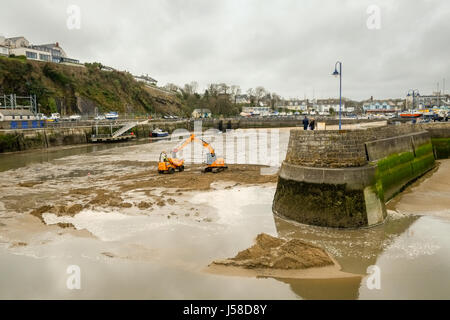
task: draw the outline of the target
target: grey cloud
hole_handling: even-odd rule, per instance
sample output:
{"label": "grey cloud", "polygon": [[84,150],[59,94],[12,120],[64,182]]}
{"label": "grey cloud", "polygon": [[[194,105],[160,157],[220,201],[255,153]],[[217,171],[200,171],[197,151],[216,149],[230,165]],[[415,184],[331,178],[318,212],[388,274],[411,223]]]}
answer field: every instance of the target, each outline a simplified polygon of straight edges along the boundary
{"label": "grey cloud", "polygon": [[[34,43],[58,41],[70,55],[83,61],[96,61],[138,74],[147,72],[162,83],[173,82],[180,85],[195,80],[203,87],[212,82],[224,82],[240,85],[244,89],[261,85],[286,97],[311,97],[314,89],[316,97],[333,97],[337,95],[337,80],[330,76],[337,59],[344,62],[344,96],[359,99],[373,96],[381,98],[402,97],[409,88],[417,88],[424,94],[434,89],[437,82],[448,76],[450,69],[448,58],[450,44],[447,40],[450,27],[450,2],[443,0],[416,1],[398,0],[345,0],[299,1],[225,0],[209,1],[205,0],[99,1],[75,0],[43,0],[31,1],[17,0],[1,4],[9,10],[0,10],[0,33],[9,36],[23,35]],[[71,4],[79,5],[82,12],[82,26],[80,30],[66,29],[67,6]],[[374,4],[381,8],[381,30],[367,30],[367,7]]]}

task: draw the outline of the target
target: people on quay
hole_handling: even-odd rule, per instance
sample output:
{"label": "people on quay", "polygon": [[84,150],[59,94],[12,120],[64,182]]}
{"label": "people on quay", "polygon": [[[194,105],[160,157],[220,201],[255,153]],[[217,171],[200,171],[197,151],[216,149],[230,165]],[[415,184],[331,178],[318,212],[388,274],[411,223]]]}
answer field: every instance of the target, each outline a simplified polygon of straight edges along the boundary
{"label": "people on quay", "polygon": [[309,120],[306,115],[303,120],[304,131],[305,130],[309,129],[308,128],[309,122]]}
{"label": "people on quay", "polygon": [[312,118],[309,124],[309,126],[311,130],[315,130],[315,120],[316,119]]}

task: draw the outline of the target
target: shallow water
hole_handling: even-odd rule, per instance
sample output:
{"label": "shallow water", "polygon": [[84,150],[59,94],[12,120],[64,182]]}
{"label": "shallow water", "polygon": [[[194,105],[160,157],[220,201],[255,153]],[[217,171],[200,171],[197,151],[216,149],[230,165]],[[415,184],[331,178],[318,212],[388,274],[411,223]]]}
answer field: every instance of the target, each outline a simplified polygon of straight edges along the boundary
{"label": "shallow water", "polygon": [[[69,231],[53,226],[45,226],[26,212],[42,201],[55,202],[54,195],[58,190],[90,186],[115,187],[91,178],[110,174],[123,175],[148,169],[139,165],[140,161],[155,161],[162,148],[171,149],[177,143],[165,141],[151,144],[128,145],[106,150],[67,150],[57,159],[27,162],[24,167],[16,165],[0,174],[0,257],[0,299],[16,298],[31,299],[37,298],[78,299],[104,298],[155,299],[394,299],[426,298],[450,299],[450,220],[432,216],[420,216],[390,211],[389,218],[385,224],[369,229],[345,231],[304,226],[274,217],[271,210],[276,184],[268,184],[258,186],[215,184],[211,191],[190,191],[176,197],[176,203],[157,208],[147,214],[134,208],[85,209],[73,217],[60,217],[50,214],[44,216],[47,223],[71,222],[80,231]],[[366,275],[368,266],[377,265],[381,273],[381,289],[370,290],[366,284],[367,276],[361,280],[349,279],[311,280],[231,277],[205,273],[204,269],[213,260],[234,256],[239,251],[251,246],[256,235],[262,232],[287,238],[298,238],[323,246],[340,263],[344,271]],[[81,272],[81,290],[69,290],[66,285],[68,276],[66,272],[68,265],[79,265]],[[284,130],[280,136],[279,158],[283,159],[289,133]],[[143,192],[133,191],[125,194],[130,201],[140,201],[149,197]],[[16,183],[30,180],[43,182],[31,188],[18,187]],[[168,191],[163,188],[154,188],[151,192],[164,197]],[[40,152],[30,152],[29,159],[39,159]],[[438,179],[442,172],[438,171],[430,179]],[[9,154],[10,163],[14,163],[15,154]]]}

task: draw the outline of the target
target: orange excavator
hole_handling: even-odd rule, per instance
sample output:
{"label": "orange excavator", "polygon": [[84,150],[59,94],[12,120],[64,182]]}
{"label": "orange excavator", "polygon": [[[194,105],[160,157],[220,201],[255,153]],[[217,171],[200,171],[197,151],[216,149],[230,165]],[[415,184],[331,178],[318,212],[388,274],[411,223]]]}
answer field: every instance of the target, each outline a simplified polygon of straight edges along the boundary
{"label": "orange excavator", "polygon": [[[210,144],[201,139],[197,138],[195,134],[191,134],[191,136],[187,139],[177,148],[173,149],[172,154],[173,158],[168,158],[164,152],[166,161],[162,161],[160,160],[165,160],[160,158],[158,169],[160,173],[166,172],[173,173],[178,168],[182,166],[183,169],[178,171],[184,170],[184,160],[176,159],[176,154],[184,148],[193,141],[201,143],[203,147],[208,148],[207,158],[206,162],[207,166],[204,170],[204,172],[211,172],[215,173],[220,172],[228,168],[225,164],[224,158],[217,158],[215,151]],[[166,167],[168,171],[164,170]]]}
{"label": "orange excavator", "polygon": [[184,171],[184,160],[182,159],[170,158],[168,157],[166,152],[162,151],[160,155],[158,166],[158,173],[162,174],[166,173],[173,174],[177,168],[179,172]]}

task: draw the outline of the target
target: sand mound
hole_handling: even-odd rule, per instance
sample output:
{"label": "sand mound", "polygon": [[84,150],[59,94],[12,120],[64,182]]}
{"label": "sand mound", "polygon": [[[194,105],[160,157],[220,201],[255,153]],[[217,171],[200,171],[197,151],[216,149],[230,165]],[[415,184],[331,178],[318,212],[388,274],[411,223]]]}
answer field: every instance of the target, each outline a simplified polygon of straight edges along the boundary
{"label": "sand mound", "polygon": [[303,269],[334,265],[333,261],[324,250],[296,239],[290,240],[279,239],[263,233],[257,236],[255,244],[251,247],[238,253],[234,258],[224,260],[214,261],[213,264],[220,265],[243,267],[249,269],[264,268],[288,270]]}
{"label": "sand mound", "polygon": [[24,182],[21,182],[17,185],[21,187],[26,187],[31,188],[35,186],[36,185],[44,183],[41,181],[28,181]]}

